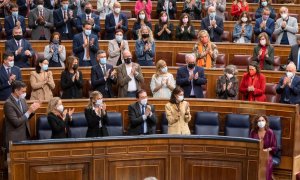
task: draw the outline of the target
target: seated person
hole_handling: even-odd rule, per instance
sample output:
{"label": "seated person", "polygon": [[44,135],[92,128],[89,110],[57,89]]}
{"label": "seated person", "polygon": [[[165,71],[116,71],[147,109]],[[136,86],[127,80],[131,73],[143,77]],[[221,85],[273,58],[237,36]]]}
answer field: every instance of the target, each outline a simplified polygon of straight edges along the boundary
{"label": "seated person", "polygon": [[249,6],[246,0],[233,0],[232,6],[231,8],[231,12],[232,20],[234,21],[238,20],[241,14],[241,13],[246,11],[247,13],[249,10]]}
{"label": "seated person", "polygon": [[296,67],[294,63],[292,62],[291,62],[287,65],[286,70],[286,75],[280,78],[280,80],[276,88],[276,93],[281,95],[280,99],[280,103],[291,104],[299,104],[300,102],[300,78],[296,73]]}
{"label": "seated person", "polygon": [[137,17],[137,21],[135,22],[134,23],[132,31],[134,41],[135,40],[139,39],[138,38],[138,33],[141,27],[146,25],[147,26],[151,29],[152,29],[151,21],[150,23],[145,13],[145,10],[141,10],[138,15]]}
{"label": "seated person", "polygon": [[50,100],[48,104],[47,115],[48,122],[51,128],[52,132],[51,139],[66,138],[68,138],[69,134],[69,127],[70,123],[72,120],[72,115],[74,111],[74,108],[70,109],[65,109],[62,103],[62,101],[59,97],[55,97],[51,99]]}
{"label": "seated person", "polygon": [[135,6],[135,15],[137,16],[141,13],[139,12],[143,10],[145,14],[145,16],[150,22],[151,18],[152,6],[152,1],[150,0],[137,0]]}
{"label": "seated person", "polygon": [[274,49],[271,45],[267,34],[263,32],[257,37],[258,41],[259,41],[257,46],[254,47],[253,55],[252,60],[258,62],[259,65],[261,70],[274,70],[274,65],[273,67],[274,61]]}
{"label": "seated person", "polygon": [[242,13],[238,22],[235,24],[233,34],[233,38],[235,43],[251,43],[252,35],[253,31],[253,27],[252,26],[250,17],[248,12],[242,12]]}
{"label": "seated person", "polygon": [[194,26],[193,26],[189,16],[187,13],[182,13],[182,14],[180,18],[179,24],[176,29],[176,39],[180,41],[190,41],[194,39],[195,37],[195,31]]}
{"label": "seated person", "polygon": [[[255,27],[254,28],[254,32],[257,37],[260,33],[265,32],[268,34],[270,40],[275,28],[274,20],[271,18],[269,18],[270,12],[270,11],[266,6],[263,10],[263,13],[261,18],[256,19]],[[257,38],[256,41],[257,43]]]}
{"label": "seated person", "polygon": [[159,60],[156,64],[156,72],[157,73],[153,74],[150,85],[150,88],[152,92],[154,98],[170,98],[171,94],[171,93],[175,87],[175,82],[174,78],[172,74],[168,72],[168,68],[166,62],[163,60]]}
{"label": "seated person", "polygon": [[30,67],[30,63],[29,60],[32,56],[33,58],[35,54],[33,50],[29,41],[24,38],[23,39],[22,29],[18,27],[15,27],[13,30],[13,38],[5,42],[5,51],[9,52],[14,54],[14,65],[19,67],[22,68],[26,67]]}
{"label": "seated person", "polygon": [[30,100],[45,100],[49,101],[52,97],[53,98],[52,90],[54,90],[55,86],[54,79],[53,81],[53,76],[51,71],[48,71],[48,65],[49,63],[47,59],[41,59],[37,64],[35,70],[36,71],[31,71],[30,76],[30,83],[32,91],[31,90],[31,95]]}
{"label": "seated person", "polygon": [[195,45],[193,49],[193,51],[197,59],[197,66],[202,67],[208,68],[212,68],[216,66],[216,61],[218,54],[218,50],[216,45],[212,42],[210,40],[208,32],[205,30],[201,30],[198,34],[198,41]]}
{"label": "seated person", "polygon": [[97,10],[100,15],[99,14],[100,19],[105,19],[106,15],[107,15],[113,12],[113,5],[116,0],[97,0]]}
{"label": "seated person", "polygon": [[13,38],[12,34],[14,26],[22,29],[23,34],[25,34],[26,30],[25,18],[23,16],[19,15],[18,10],[18,6],[16,4],[11,4],[10,6],[10,10],[11,14],[10,16],[6,16],[5,19],[4,25],[6,36],[8,40]]}
{"label": "seated person", "polygon": [[182,13],[186,13],[189,14],[191,19],[194,20],[201,20],[202,6],[202,1],[196,0],[185,0],[184,3]]}
{"label": "seated person", "polygon": [[155,43],[151,29],[147,26],[142,26],[140,30],[139,29],[138,39],[135,44],[135,51],[137,59],[138,64],[141,66],[153,66],[153,62],[155,55]]}
{"label": "seated person", "polygon": [[176,19],[176,15],[177,9],[176,0],[158,0],[157,3],[157,7],[156,12],[158,16],[162,11],[165,11],[167,13],[168,17],[168,19],[173,19],[171,20],[175,19],[174,20]]}
{"label": "seated person", "polygon": [[288,63],[291,62],[293,62],[294,63],[296,67],[296,71],[299,72],[300,70],[300,65],[298,51],[299,53],[300,43],[300,35],[296,35],[297,40],[297,44],[293,45],[291,48],[288,58]]}
{"label": "seated person", "polygon": [[163,40],[168,41],[172,40],[173,29],[173,25],[169,20],[166,12],[164,11],[162,11],[159,16],[159,19],[157,24],[155,24],[154,36],[156,40]]}
{"label": "seated person", "polygon": [[238,86],[239,84],[237,76],[236,78],[237,71],[236,66],[232,65],[227,65],[225,69],[224,70],[224,75],[220,76],[219,77],[217,81],[216,92],[217,98],[222,99],[229,99],[233,100],[238,98]]}
{"label": "seated person", "polygon": [[107,119],[106,105],[103,101],[103,97],[101,93],[97,91],[93,91],[90,95],[90,98],[88,106],[86,107],[84,111],[86,120],[88,125],[88,129],[86,135],[86,137],[99,137],[108,136],[108,133],[106,125],[108,120]]}
{"label": "seated person", "polygon": [[208,8],[212,6],[216,9],[216,15],[224,20],[222,21],[225,21],[226,3],[226,0],[205,0],[204,10],[207,11]]}
{"label": "seated person", "polygon": [[109,41],[108,50],[109,55],[108,62],[110,64],[114,66],[117,66],[123,63],[124,63],[123,56],[123,52],[125,51],[129,51],[129,47],[128,42],[127,40],[123,39],[123,34],[124,34],[122,29],[117,29],[115,32],[115,37],[114,39]]}
{"label": "seated person", "polygon": [[294,45],[297,44],[296,39],[296,35],[298,32],[298,23],[296,18],[288,15],[288,10],[286,7],[282,7],[281,6],[280,11],[281,18],[277,18],[275,28],[274,35],[277,35],[276,44],[290,45]]}
{"label": "seated person", "polygon": [[256,11],[255,14],[255,19],[261,18],[262,16],[263,9],[266,7],[268,7],[270,11],[270,18],[273,18],[271,19],[276,20],[276,13],[274,9],[271,5],[271,1],[267,0],[260,0],[259,2],[259,6]]}
{"label": "seated person", "polygon": [[217,16],[216,15],[216,11],[214,7],[212,6],[208,8],[208,16],[202,19],[201,24],[201,30],[205,30],[209,33],[210,39],[210,41],[215,42],[221,42],[222,40],[221,35],[222,37],[223,31],[224,33],[223,19]]}
{"label": "seated person", "polygon": [[128,135],[138,135],[155,134],[156,128],[156,120],[157,122],[154,106],[149,104],[148,102],[148,98],[147,93],[145,90],[141,89],[136,93],[137,102],[133,103],[128,106],[128,119],[129,123],[128,128]]}
{"label": "seated person", "polygon": [[44,56],[49,62],[49,67],[65,67],[65,64],[64,64],[66,57],[66,50],[64,45],[61,45],[61,43],[60,34],[57,32],[53,32],[50,39],[49,45],[46,45],[44,51]]}

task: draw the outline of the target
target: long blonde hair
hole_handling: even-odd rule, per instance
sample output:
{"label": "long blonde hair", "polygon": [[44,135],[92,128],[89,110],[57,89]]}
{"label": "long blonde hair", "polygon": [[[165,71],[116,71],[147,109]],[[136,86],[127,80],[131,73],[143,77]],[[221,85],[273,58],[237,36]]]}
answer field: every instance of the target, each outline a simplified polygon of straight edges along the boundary
{"label": "long blonde hair", "polygon": [[152,31],[148,26],[145,25],[141,26],[141,27],[138,32],[138,39],[141,40],[142,40],[142,31],[144,28],[148,30],[149,34],[148,42],[152,44],[154,42],[153,33]]}
{"label": "long blonde hair", "polygon": [[88,105],[88,108],[92,108],[94,106],[95,100],[96,97],[99,96],[103,97],[103,95],[98,91],[93,91],[92,93],[91,91],[90,98]]}
{"label": "long blonde hair", "polygon": [[48,101],[47,113],[53,112],[53,110],[55,110],[58,103],[61,99],[62,98],[56,97],[52,97],[54,98],[50,99],[49,103]]}
{"label": "long blonde hair", "polygon": [[156,77],[158,77],[161,73],[161,68],[163,68],[166,64],[166,62],[165,61],[161,59],[162,60],[159,60],[156,64]]}

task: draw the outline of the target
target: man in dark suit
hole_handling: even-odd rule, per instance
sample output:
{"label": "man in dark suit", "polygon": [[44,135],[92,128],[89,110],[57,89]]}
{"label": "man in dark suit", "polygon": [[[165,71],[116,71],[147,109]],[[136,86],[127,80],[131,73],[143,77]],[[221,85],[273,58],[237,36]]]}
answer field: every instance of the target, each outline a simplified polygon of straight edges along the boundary
{"label": "man in dark suit", "polygon": [[14,54],[14,57],[15,65],[21,68],[30,66],[29,58],[33,57],[34,56],[34,52],[29,41],[23,38],[22,29],[17,27],[16,26],[13,30],[13,38],[5,42],[5,50],[9,52]]}
{"label": "man in dark suit", "polygon": [[148,104],[147,99],[148,98],[147,94],[145,90],[141,89],[136,94],[137,102],[133,103],[128,106],[128,116],[129,122],[128,131],[128,135],[136,135],[155,134],[156,126],[156,119],[155,110],[153,105]]}
{"label": "man in dark suit", "polygon": [[7,149],[9,141],[18,142],[18,141],[27,140],[30,138],[30,128],[29,121],[35,111],[40,107],[40,103],[36,102],[33,103],[33,104],[28,107],[28,106],[25,99],[26,93],[26,84],[21,81],[14,81],[12,84],[12,92],[11,94],[4,104],[3,110],[4,108],[5,122],[5,142]]}
{"label": "man in dark suit", "polygon": [[7,39],[11,39],[12,37],[12,32],[14,27],[18,27],[23,29],[22,30],[23,34],[25,34],[26,30],[25,20],[23,16],[19,15],[18,10],[18,6],[15,4],[11,4],[10,7],[11,14],[10,16],[6,16],[5,19],[4,25],[5,29],[5,34],[6,32]]}
{"label": "man in dark suit", "polygon": [[21,81],[22,79],[20,68],[14,66],[14,56],[13,54],[8,52],[4,52],[3,57],[3,64],[0,68],[0,101],[4,101],[10,96],[11,92],[11,85],[13,81],[17,80]]}
{"label": "man in dark suit", "polygon": [[186,54],[185,58],[186,62],[187,65],[182,67],[178,69],[176,79],[176,84],[180,86],[184,89],[184,97],[189,98],[202,98],[204,97],[203,92],[202,85],[204,85],[208,82],[204,74],[204,69],[201,67],[196,66],[195,62],[195,58],[194,54]]}
{"label": "man in dark suit", "polygon": [[45,8],[52,10],[54,10],[60,8],[60,0],[45,0],[44,3]]}
{"label": "man in dark suit", "polygon": [[208,16],[202,19],[201,24],[201,28],[202,30],[206,30],[209,34],[210,36],[210,40],[213,42],[221,42],[222,40],[221,36],[222,36],[224,30],[223,19],[220,17],[216,16],[216,10],[214,6],[210,6],[208,9]]}
{"label": "man in dark suit", "polygon": [[101,29],[100,30],[100,25],[99,16],[93,13],[92,12],[92,8],[93,8],[91,3],[90,2],[86,2],[84,10],[85,12],[77,16],[77,20],[76,27],[78,32],[82,32],[82,25],[87,21],[89,21],[92,25],[92,33],[97,36]]}
{"label": "man in dark suit", "polygon": [[113,12],[107,15],[106,14],[105,23],[106,39],[109,40],[111,40],[115,38],[115,30],[118,29],[122,29],[124,33],[123,38],[124,39],[126,39],[125,34],[127,32],[128,28],[128,21],[126,15],[120,12],[121,10],[121,5],[119,2],[115,2],[113,8]]}
{"label": "man in dark suit", "polygon": [[300,102],[300,78],[297,74],[296,76],[296,67],[294,63],[292,62],[288,64],[286,70],[287,71],[285,76],[282,77],[279,82],[276,89],[277,94],[281,94],[280,103],[291,104],[299,104]]}
{"label": "man in dark suit", "polygon": [[60,33],[61,40],[69,40],[73,39],[73,27],[75,27],[76,21],[75,23],[76,19],[74,16],[73,11],[68,9],[69,3],[69,1],[67,0],[61,0],[61,8],[54,10],[53,12],[54,26],[56,27],[56,31]]}
{"label": "man in dark suit", "polygon": [[19,7],[19,14],[24,17],[28,17],[30,10],[34,9],[35,7],[36,9],[36,6],[34,2],[34,0],[16,0],[16,2]]}
{"label": "man in dark suit", "polygon": [[73,41],[73,52],[79,59],[79,65],[82,66],[92,66],[96,65],[96,54],[98,50],[98,40],[97,36],[91,33],[92,26],[89,22],[85,22],[83,26],[83,32],[75,35]]}
{"label": "man in dark suit", "polygon": [[289,53],[288,59],[288,63],[293,62],[296,66],[297,71],[300,72],[300,54],[297,52],[299,52],[300,44],[300,35],[296,35],[297,39],[297,44],[296,44],[291,47],[290,55]]}
{"label": "man in dark suit", "polygon": [[96,65],[92,67],[91,72],[91,81],[93,89],[98,91],[102,94],[104,98],[110,98],[114,97],[114,94],[112,88],[112,84],[116,84],[117,80],[116,75],[116,71],[114,70],[112,65],[106,63],[107,61],[106,51],[100,50],[97,53],[97,61],[98,63]]}
{"label": "man in dark suit", "polygon": [[[275,21],[271,18],[269,18],[270,14],[270,11],[268,7],[265,7],[263,10],[262,17],[257,19],[255,24],[254,31],[254,32],[257,37],[260,33],[265,32],[268,34],[270,41],[273,39],[271,37],[275,29]],[[257,38],[256,41],[257,43]]]}

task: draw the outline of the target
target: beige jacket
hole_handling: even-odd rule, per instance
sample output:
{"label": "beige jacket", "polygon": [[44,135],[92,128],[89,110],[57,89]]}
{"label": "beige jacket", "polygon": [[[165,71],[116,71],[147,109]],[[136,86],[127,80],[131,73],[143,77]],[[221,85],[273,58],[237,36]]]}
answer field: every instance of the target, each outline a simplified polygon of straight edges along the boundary
{"label": "beige jacket", "polygon": [[190,131],[188,124],[188,123],[191,119],[191,117],[189,105],[187,109],[188,102],[184,101],[179,104],[179,110],[175,103],[174,104],[170,103],[170,102],[165,105],[165,109],[166,115],[168,122],[168,134],[191,134]]}
{"label": "beige jacket", "polygon": [[[35,71],[31,71],[30,80],[30,82],[32,90],[30,100],[50,100],[53,96],[52,91],[55,87],[55,82],[54,84],[53,76],[51,71],[46,72],[45,74],[43,73],[39,73],[39,74]],[[47,80],[47,83],[44,82]]]}
{"label": "beige jacket", "polygon": [[124,44],[122,49],[120,49],[118,44],[116,40],[117,39],[114,39],[109,41],[108,49],[109,55],[108,59],[108,63],[114,66],[116,66],[119,58],[121,55],[121,60],[123,60],[123,51],[127,50],[128,51],[129,51],[129,47],[128,42],[127,40],[122,40],[123,45]]}

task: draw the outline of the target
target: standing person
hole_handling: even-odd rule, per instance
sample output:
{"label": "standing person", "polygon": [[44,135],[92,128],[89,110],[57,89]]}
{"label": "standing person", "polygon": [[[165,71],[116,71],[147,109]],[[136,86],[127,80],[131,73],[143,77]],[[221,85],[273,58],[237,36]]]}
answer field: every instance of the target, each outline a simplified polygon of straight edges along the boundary
{"label": "standing person", "polygon": [[83,82],[82,73],[79,69],[78,71],[78,61],[77,57],[73,56],[68,56],[66,64],[65,69],[61,74],[61,90],[63,91],[62,94],[62,99],[69,99],[78,98],[82,98],[82,94]]}
{"label": "standing person", "polygon": [[237,43],[251,43],[251,41],[253,33],[253,28],[250,17],[248,12],[242,12],[242,13],[239,20],[237,22],[234,27],[233,36],[234,42]]}
{"label": "standing person", "polygon": [[224,75],[218,77],[217,84],[216,92],[217,98],[222,99],[237,99],[238,93],[238,78],[236,77],[237,71],[236,66],[232,65],[227,65],[225,69],[224,70]]}
{"label": "standing person", "polygon": [[55,97],[51,99],[50,100],[48,104],[47,115],[48,122],[51,128],[52,132],[51,139],[66,138],[68,138],[69,134],[69,127],[70,123],[72,120],[72,115],[74,111],[74,108],[70,109],[65,109],[62,103],[62,101],[59,97]]}
{"label": "standing person", "polygon": [[53,32],[50,39],[49,45],[45,46],[44,52],[44,56],[49,62],[49,67],[65,67],[65,64],[64,64],[66,57],[66,50],[64,45],[61,45],[61,41],[60,34],[57,32]]}
{"label": "standing person", "polygon": [[257,115],[254,119],[252,126],[252,129],[250,133],[250,138],[258,139],[262,141],[263,143],[263,151],[267,152],[269,153],[267,166],[266,169],[266,180],[272,180],[273,163],[272,156],[276,153],[277,149],[277,143],[275,134],[269,127],[269,121],[266,115]]}
{"label": "standing person", "polygon": [[141,10],[144,10],[144,14],[145,13],[148,20],[151,21],[152,4],[152,1],[150,0],[136,0],[135,9],[135,15],[137,16],[139,15]]}
{"label": "standing person", "polygon": [[133,103],[128,106],[128,118],[129,122],[128,131],[128,135],[140,135],[155,134],[156,126],[156,120],[157,122],[154,106],[149,104],[148,101],[148,97],[146,91],[142,89],[140,89],[136,94],[137,102]]}
{"label": "standing person", "polygon": [[293,45],[291,48],[288,58],[288,62],[287,64],[291,62],[293,62],[294,63],[296,67],[296,71],[299,72],[300,72],[300,59],[299,55],[300,43],[300,35],[295,36],[297,37],[297,44]]}
{"label": "standing person", "polygon": [[180,41],[190,41],[194,39],[195,37],[195,30],[194,26],[193,26],[189,16],[187,13],[182,13],[179,24],[176,29],[176,39]]}
{"label": "standing person", "polygon": [[172,36],[174,32],[173,31],[174,26],[173,25],[169,20],[166,12],[164,11],[162,11],[159,16],[159,20],[157,24],[155,24],[154,36],[156,40],[161,40],[170,41],[172,40]]}
{"label": "standing person", "polygon": [[53,76],[51,71],[48,71],[48,67],[49,63],[47,59],[41,59],[37,64],[35,70],[36,71],[31,71],[30,76],[30,82],[32,91],[31,94],[30,100],[45,100],[49,101],[53,96],[52,90],[54,90],[55,86],[54,79],[53,81]]}
{"label": "standing person", "polygon": [[129,51],[129,48],[128,41],[123,38],[123,35],[124,33],[122,29],[117,29],[115,32],[115,39],[109,41],[108,50],[109,55],[108,59],[108,63],[114,66],[118,66],[123,63],[124,63],[123,56],[123,52],[125,51]]}
{"label": "standing person", "polygon": [[[270,40],[275,28],[275,23],[273,19],[268,17],[270,16],[270,12],[269,8],[265,7],[263,10],[261,18],[256,19],[254,30],[255,35],[258,36],[260,33],[265,32],[268,34]],[[256,41],[257,43],[257,38]]]}
{"label": "standing person", "polygon": [[155,43],[151,29],[147,26],[142,26],[140,30],[139,29],[138,39],[135,44],[135,50],[138,64],[142,66],[153,66],[153,62],[155,55]]}
{"label": "standing person", "polygon": [[145,10],[141,10],[138,15],[137,18],[137,19],[134,23],[132,31],[133,39],[136,40],[138,39],[138,35],[139,31],[142,26],[147,26],[151,29],[152,29],[152,25],[151,22],[150,22],[145,14]]}
{"label": "standing person", "polygon": [[113,12],[113,5],[115,1],[116,3],[116,0],[97,0],[97,11],[98,11],[100,15],[99,14],[100,19],[105,19],[106,15],[107,15]]}
{"label": "standing person", "polygon": [[221,37],[224,31],[224,28],[223,19],[217,16],[216,15],[216,9],[212,6],[208,8],[208,16],[202,19],[201,24],[201,28],[202,30],[206,30],[209,34],[210,38],[210,41],[215,42],[221,42],[222,40],[222,38]]}
{"label": "standing person", "polygon": [[85,112],[84,110],[86,121],[87,119],[88,129],[86,135],[86,137],[99,137],[108,136],[108,133],[106,125],[108,120],[107,119],[106,105],[103,101],[103,97],[101,93],[97,91],[93,91],[90,95],[90,100],[88,105],[85,109]]}
{"label": "standing person", "polygon": [[19,14],[18,10],[18,6],[16,4],[12,4],[11,3],[10,8],[11,15],[5,17],[4,26],[7,39],[9,39],[13,38],[13,29],[14,27],[18,27],[22,29],[23,34],[25,34],[26,30],[25,18]]}
{"label": "standing person", "polygon": [[206,10],[210,7],[213,6],[216,10],[216,15],[221,18],[222,18],[224,22],[226,19],[225,20],[226,4],[226,0],[205,0],[204,10]]}
{"label": "standing person", "polygon": [[168,19],[176,20],[174,19],[176,19],[176,15],[177,9],[176,0],[159,0],[157,1],[157,5],[156,12],[158,16],[161,12],[165,11],[167,13]]}
{"label": "standing person", "polygon": [[249,6],[247,2],[245,1],[247,0],[234,0],[232,4],[231,10],[231,14],[233,21],[234,21],[238,20],[241,14],[241,13],[246,11],[247,13],[249,10]]}
{"label": "standing person", "polygon": [[196,0],[185,0],[184,3],[184,4],[183,8],[182,13],[186,13],[190,15],[190,18],[193,20],[201,20],[202,6],[202,1]]}
{"label": "standing person", "polygon": [[239,91],[242,95],[242,100],[251,101],[256,101],[265,102],[266,100],[265,91],[266,81],[265,77],[261,72],[260,74],[260,69],[258,63],[254,61],[253,61],[248,65],[247,70],[246,74],[245,72],[241,81]]}
{"label": "standing person", "polygon": [[36,111],[40,108],[40,104],[39,102],[35,102],[29,106],[28,105],[25,100],[26,94],[26,85],[24,82],[16,80],[12,84],[12,92],[11,94],[5,102],[3,108],[5,119],[4,123],[5,129],[5,143],[7,150],[8,148],[9,141],[11,141],[16,142],[24,140],[29,140],[31,136],[29,121]]}
{"label": "standing person", "polygon": [[172,91],[172,92],[170,100],[165,106],[166,117],[168,121],[168,134],[183,134],[187,135],[191,134],[190,131],[188,124],[191,119],[190,109],[189,104],[188,102],[184,100],[184,93],[183,89],[178,86]]}
{"label": "standing person", "polygon": [[272,1],[266,0],[259,0],[259,6],[256,11],[255,14],[255,19],[261,18],[262,16],[263,9],[266,7],[268,7],[270,11],[270,18],[274,19],[275,21],[276,19],[276,13],[274,9],[271,4]]}
{"label": "standing person", "polygon": [[13,54],[8,52],[4,52],[3,55],[3,63],[1,67],[0,65],[0,101],[4,101],[11,95],[12,91],[12,84],[15,80],[22,81],[21,71],[19,67],[15,66],[14,65],[14,56]]}

